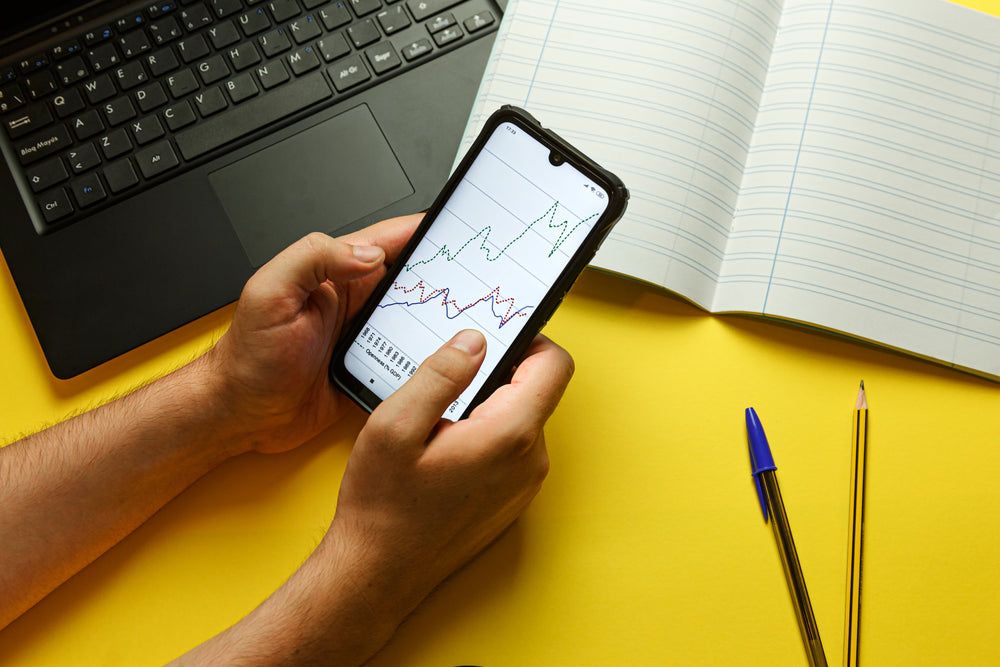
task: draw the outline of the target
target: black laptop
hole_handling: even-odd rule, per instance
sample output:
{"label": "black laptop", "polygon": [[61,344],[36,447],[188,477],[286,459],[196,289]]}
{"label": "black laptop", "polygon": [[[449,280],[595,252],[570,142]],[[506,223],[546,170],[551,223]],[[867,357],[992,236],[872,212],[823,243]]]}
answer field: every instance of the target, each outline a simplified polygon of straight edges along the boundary
{"label": "black laptop", "polygon": [[506,2],[489,0],[165,0],[157,2],[8,2],[0,30],[0,247],[52,372],[62,379],[78,374],[236,299],[247,277],[282,249],[311,230],[340,235],[386,217],[424,210],[447,178]]}

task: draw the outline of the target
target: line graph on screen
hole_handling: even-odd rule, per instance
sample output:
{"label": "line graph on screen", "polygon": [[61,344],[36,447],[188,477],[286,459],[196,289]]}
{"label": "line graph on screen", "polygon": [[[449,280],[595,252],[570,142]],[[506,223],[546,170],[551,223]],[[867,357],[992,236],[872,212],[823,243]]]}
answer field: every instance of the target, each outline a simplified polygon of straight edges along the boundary
{"label": "line graph on screen", "polygon": [[[489,315],[480,314],[479,321],[492,319],[500,330],[513,319],[527,317],[545,290],[531,287],[531,276],[560,271],[563,262],[552,262],[552,268],[544,267],[581,226],[585,226],[596,214],[580,219],[565,213],[557,199],[545,211],[524,224],[508,211],[504,216],[494,216],[491,223],[480,227],[461,242],[443,242],[426,246],[423,259],[415,258],[407,263],[379,308],[403,307],[408,309],[421,306],[442,308],[445,319],[452,320],[480,304]],[[462,211],[446,210],[446,214],[453,216],[452,224],[469,232],[476,230],[465,222]],[[456,233],[444,238],[464,238]],[[459,271],[452,264],[464,269],[465,276]]]}

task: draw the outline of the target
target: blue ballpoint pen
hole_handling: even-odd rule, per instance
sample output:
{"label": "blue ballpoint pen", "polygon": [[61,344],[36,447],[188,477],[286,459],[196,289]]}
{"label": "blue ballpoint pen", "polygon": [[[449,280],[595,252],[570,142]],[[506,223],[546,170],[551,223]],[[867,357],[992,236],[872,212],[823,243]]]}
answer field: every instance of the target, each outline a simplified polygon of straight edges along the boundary
{"label": "blue ballpoint pen", "polygon": [[770,520],[786,575],[788,585],[795,605],[795,609],[810,665],[814,667],[827,667],[827,663],[788,521],[777,482],[775,465],[764,430],[753,408],[747,408],[745,413],[749,449],[754,479],[765,521]]}

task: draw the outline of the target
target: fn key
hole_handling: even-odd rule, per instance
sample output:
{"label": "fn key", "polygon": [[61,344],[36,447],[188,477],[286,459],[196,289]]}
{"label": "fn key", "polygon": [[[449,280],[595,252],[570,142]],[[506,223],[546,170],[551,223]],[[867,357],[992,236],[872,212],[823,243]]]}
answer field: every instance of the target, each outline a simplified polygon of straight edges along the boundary
{"label": "fn key", "polygon": [[174,152],[169,141],[160,141],[136,152],[135,157],[137,165],[145,178],[150,179],[178,165],[179,161]]}

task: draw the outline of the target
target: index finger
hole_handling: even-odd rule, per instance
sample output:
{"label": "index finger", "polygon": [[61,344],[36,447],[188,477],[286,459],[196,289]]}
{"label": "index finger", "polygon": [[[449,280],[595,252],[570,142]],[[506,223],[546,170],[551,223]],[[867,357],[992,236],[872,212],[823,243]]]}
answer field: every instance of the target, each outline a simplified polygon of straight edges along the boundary
{"label": "index finger", "polygon": [[394,261],[424,217],[424,213],[419,213],[387,219],[339,238],[350,245],[371,245],[383,248],[386,254],[386,262],[390,263]]}

